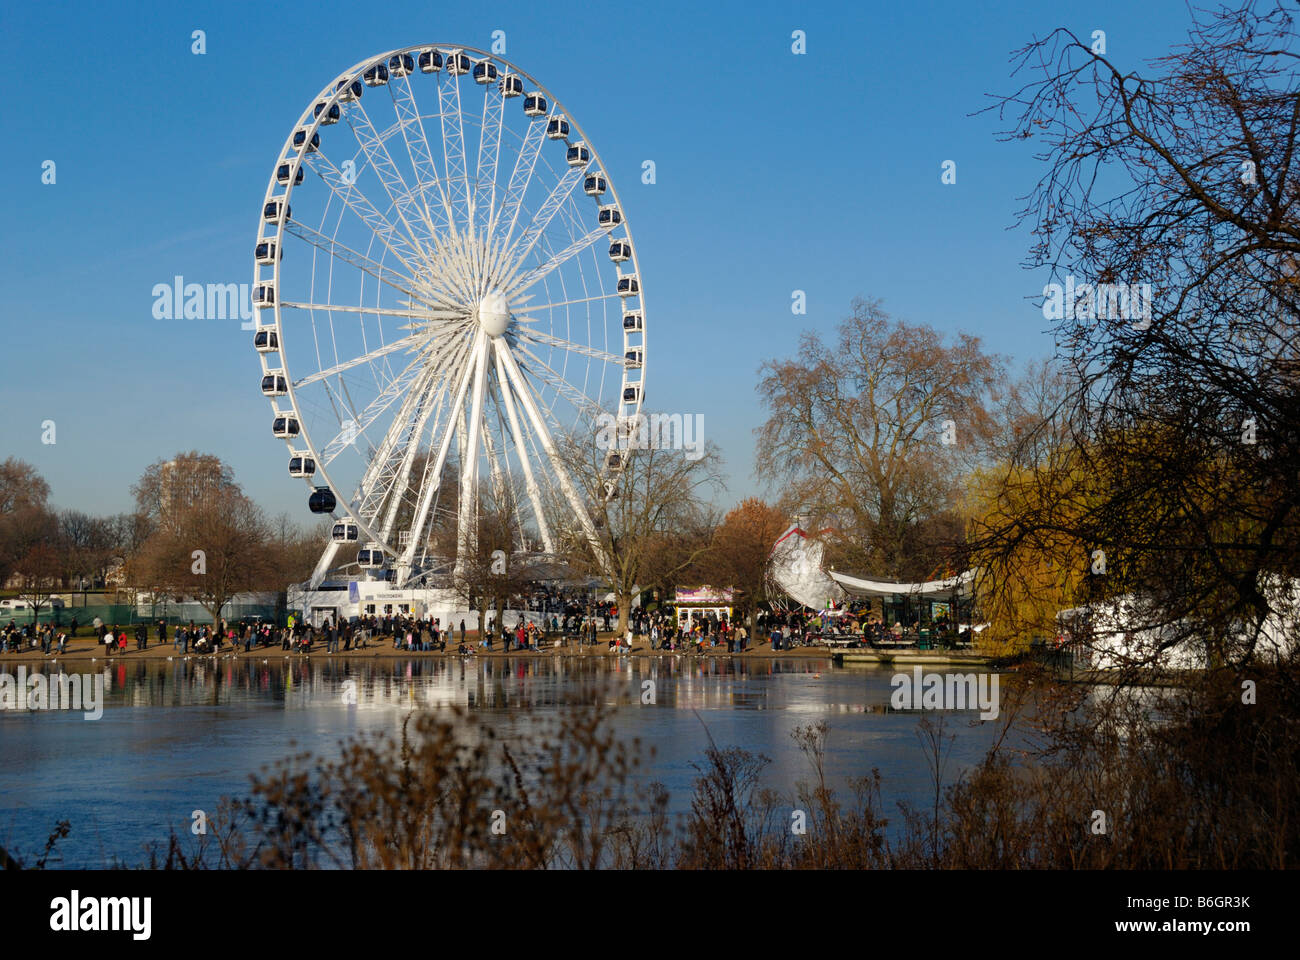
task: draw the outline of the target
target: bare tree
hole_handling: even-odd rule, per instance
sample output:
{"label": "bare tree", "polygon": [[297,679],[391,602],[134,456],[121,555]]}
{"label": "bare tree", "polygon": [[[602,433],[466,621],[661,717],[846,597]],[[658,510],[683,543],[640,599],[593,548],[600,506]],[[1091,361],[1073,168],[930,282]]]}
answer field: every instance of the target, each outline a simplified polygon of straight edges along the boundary
{"label": "bare tree", "polygon": [[232,469],[215,455],[191,451],[177,454],[169,460],[159,460],[150,465],[131,490],[136,500],[137,512],[151,525],[167,525],[190,508],[216,505],[239,492]]}
{"label": "bare tree", "polygon": [[[1261,624],[1278,611],[1275,578],[1300,575],[1300,317],[1296,266],[1300,253],[1295,146],[1300,128],[1300,50],[1291,11],[1283,4],[1249,4],[1194,12],[1187,42],[1141,71],[1124,68],[1063,28],[1017,51],[1018,70],[1030,74],[1023,88],[997,102],[1011,141],[1036,140],[1044,171],[1021,214],[1036,234],[1027,265],[1052,272],[1042,295],[1071,384],[1064,413],[1049,429],[1068,429],[1066,454],[1044,459],[1040,434],[1026,437],[1005,500],[1022,506],[979,532],[977,554],[989,568],[1010,559],[1027,537],[1056,538],[1073,546],[1056,560],[1084,573],[1085,598],[1138,594],[1151,598],[1146,626],[1162,629],[1169,645],[1193,637],[1245,639],[1233,658],[1250,659]],[[1100,554],[1106,558],[1102,575],[1090,568]]]}
{"label": "bare tree", "polygon": [[33,465],[13,457],[9,457],[0,463],[0,515],[15,513],[29,507],[44,507],[47,503],[50,491],[49,485]]}
{"label": "bare tree", "polygon": [[768,570],[772,548],[788,524],[787,514],[757,498],[747,498],[727,514],[713,536],[712,548],[704,565],[707,581],[717,586],[736,588],[736,606],[745,613],[751,636],[757,632],[756,618],[759,606],[767,600]]}
{"label": "bare tree", "polygon": [[[627,631],[633,599],[654,578],[667,581],[686,568],[709,548],[706,538],[665,565],[665,559],[674,555],[663,549],[665,541],[684,530],[696,529],[712,512],[708,496],[723,489],[720,453],[711,441],[694,452],[664,448],[669,445],[661,442],[641,444],[630,437],[611,446],[601,441],[599,435],[564,437],[560,444],[561,457],[582,496],[594,526],[590,532],[577,522],[566,500],[553,498],[551,530],[560,532],[557,547],[576,570],[602,580],[614,594],[619,608],[618,632]],[[610,468],[610,456],[617,456],[618,468]]]}
{"label": "bare tree", "polygon": [[511,599],[522,594],[528,584],[530,567],[523,543],[524,534],[517,522],[517,491],[505,485],[499,490],[481,490],[474,536],[460,546],[453,575],[455,588],[477,614],[479,637],[484,636],[485,618],[488,611],[493,611],[496,624],[502,624],[502,615]]}
{"label": "bare tree", "polygon": [[260,508],[245,496],[233,479],[233,471],[215,456],[194,454],[178,456],[172,463],[182,467],[151,464],[136,488],[141,514],[152,517],[156,528],[135,553],[127,570],[132,585],[180,600],[189,596],[201,603],[217,623],[226,604],[238,593],[263,589],[276,576],[277,568],[270,546],[273,533]]}
{"label": "bare tree", "polygon": [[47,506],[49,486],[33,465],[9,456],[0,465],[0,585],[8,582],[36,542],[42,537],[48,536],[49,512]]}
{"label": "bare tree", "polygon": [[19,595],[33,610],[33,623],[38,620],[41,609],[49,603],[63,579],[63,563],[57,541],[40,540],[32,545],[18,565],[20,578]]}
{"label": "bare tree", "polygon": [[329,541],[332,522],[327,519],[319,521],[309,528],[304,529],[286,513],[280,513],[268,525],[268,539],[266,545],[268,555],[269,579],[277,590],[284,589],[287,584],[302,582],[310,576],[319,557],[323,544]]}
{"label": "bare tree", "polygon": [[994,403],[1003,372],[1000,359],[985,353],[978,338],[960,333],[951,344],[931,327],[895,322],[876,301],[858,298],[830,345],[814,332],[804,333],[796,358],[765,362],[757,390],[770,415],[758,432],[758,472],[766,481],[783,485],[788,495],[813,516],[817,529],[834,528],[843,536],[828,545],[828,557],[887,576],[925,575],[940,558],[907,550],[909,537],[916,541],[915,527],[937,520],[948,523],[956,502],[958,477],[985,456],[995,431]]}

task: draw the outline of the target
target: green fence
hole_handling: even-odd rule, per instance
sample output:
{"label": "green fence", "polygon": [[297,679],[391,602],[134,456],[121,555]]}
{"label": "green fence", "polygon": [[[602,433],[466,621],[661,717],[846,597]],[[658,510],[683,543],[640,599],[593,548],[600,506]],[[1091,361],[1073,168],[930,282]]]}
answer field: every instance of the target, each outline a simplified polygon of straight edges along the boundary
{"label": "green fence", "polygon": [[[212,623],[211,614],[198,604],[159,603],[155,605],[105,604],[75,605],[52,609],[47,605],[40,610],[37,620],[40,624],[50,623],[59,627],[69,626],[75,618],[80,633],[97,618],[107,625],[127,626],[139,623],[153,624],[163,619],[170,625],[192,621],[199,625]],[[287,612],[282,604],[226,604],[222,615],[230,622],[256,618],[278,623],[284,620]],[[34,623],[31,611],[0,611],[0,629],[12,622],[19,626]]]}

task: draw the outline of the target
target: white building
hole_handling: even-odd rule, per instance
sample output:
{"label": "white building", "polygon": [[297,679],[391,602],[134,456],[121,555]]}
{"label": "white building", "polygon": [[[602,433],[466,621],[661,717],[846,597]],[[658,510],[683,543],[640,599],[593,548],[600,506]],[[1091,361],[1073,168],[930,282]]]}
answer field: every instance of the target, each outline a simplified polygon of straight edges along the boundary
{"label": "white building", "polygon": [[[1160,612],[1149,599],[1127,595],[1106,602],[1059,612],[1057,618],[1067,641],[1077,641],[1075,648],[1089,667],[1099,669],[1147,666],[1173,670],[1204,670],[1208,664],[1207,642],[1184,622],[1162,623]],[[1286,579],[1272,574],[1260,576],[1259,587],[1271,606],[1270,612],[1259,625],[1243,623],[1234,629],[1226,642],[1229,650],[1244,651],[1253,643],[1254,658],[1265,663],[1276,662],[1293,652],[1300,629],[1300,579]]]}

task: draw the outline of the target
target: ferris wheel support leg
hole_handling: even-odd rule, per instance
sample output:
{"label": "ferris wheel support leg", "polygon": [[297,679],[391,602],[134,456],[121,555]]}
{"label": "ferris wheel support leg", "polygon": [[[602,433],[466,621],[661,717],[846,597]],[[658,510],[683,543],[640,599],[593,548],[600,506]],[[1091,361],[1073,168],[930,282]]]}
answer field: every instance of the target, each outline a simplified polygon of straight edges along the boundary
{"label": "ferris wheel support leg", "polygon": [[467,557],[476,553],[478,546],[477,542],[479,454],[479,446],[481,439],[483,403],[486,391],[487,371],[487,335],[481,332],[475,350],[473,385],[465,447],[461,450],[461,470],[458,508],[456,577],[459,582],[463,577]]}
{"label": "ferris wheel support leg", "polygon": [[423,534],[433,497],[438,491],[441,476],[455,429],[454,423],[459,417],[459,411],[462,406],[473,374],[477,353],[482,348],[477,338],[466,363],[454,402],[448,412],[448,418],[436,460],[431,469],[427,467],[425,473],[426,482],[422,483],[420,496],[412,522],[410,540],[396,566],[396,586],[404,586],[410,574],[416,553],[423,540]]}
{"label": "ferris wheel support leg", "polygon": [[[399,510],[404,501],[403,496],[408,487],[415,460],[420,451],[419,438],[423,436],[431,416],[440,416],[451,390],[451,383],[447,382],[430,390],[424,398],[424,408],[416,423],[395,482],[381,534],[384,543],[389,543]],[[466,345],[450,355],[457,359],[463,354],[468,354],[470,347]]]}
{"label": "ferris wheel support leg", "polygon": [[596,532],[595,527],[564,465],[543,418],[531,394],[513,355],[503,347],[500,352],[527,415],[542,445],[544,451],[551,461],[558,481],[565,496],[578,519],[586,535],[602,571],[610,572],[612,567]]}
{"label": "ferris wheel support leg", "polygon": [[524,474],[526,490],[534,511],[545,551],[549,554],[554,554],[554,546],[542,506],[539,488],[533,473],[512,397],[512,389],[506,373],[502,355],[505,348],[503,343],[499,340],[494,343],[495,361],[502,398],[507,414],[513,440]]}
{"label": "ferris wheel support leg", "polygon": [[310,578],[309,587],[313,590],[317,589],[332,566],[338,551],[339,543],[335,541],[331,541],[323,552]]}

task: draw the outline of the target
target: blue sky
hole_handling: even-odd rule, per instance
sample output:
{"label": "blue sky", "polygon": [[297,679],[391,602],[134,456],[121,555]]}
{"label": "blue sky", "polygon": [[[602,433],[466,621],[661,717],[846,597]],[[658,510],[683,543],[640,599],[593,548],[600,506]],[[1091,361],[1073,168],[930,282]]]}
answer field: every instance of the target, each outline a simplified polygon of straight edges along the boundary
{"label": "blue sky", "polygon": [[[1030,145],[997,142],[995,116],[969,116],[986,104],[985,93],[1010,91],[1008,52],[1059,25],[1085,35],[1103,28],[1112,59],[1134,69],[1183,39],[1188,14],[1182,3],[771,3],[603,5],[547,2],[439,5],[384,3],[8,4],[0,13],[0,48],[11,69],[0,158],[0,456],[16,455],[39,466],[58,505],[110,513],[130,507],[129,487],[150,461],[192,448],[218,454],[266,508],[308,521],[303,485],[286,477],[284,445],[270,436],[257,358],[238,320],[153,320],[151,288],[178,275],[197,282],[248,282],[261,198],[287,130],[320,87],[353,62],[398,46],[425,42],[490,47],[493,30],[505,30],[508,58],[543,81],[579,120],[617,185],[637,245],[648,306],[648,409],[704,414],[705,432],[726,454],[730,502],[760,490],[753,479],[753,431],[764,415],[754,388],[761,362],[794,353],[802,328],[831,332],[855,295],[878,297],[900,319],[978,334],[990,348],[1021,361],[1053,351],[1040,311],[1029,301],[1045,280],[1021,267],[1029,236],[1011,227],[1018,202],[1039,176]],[[807,315],[791,315],[794,289],[807,291]],[[944,160],[957,163],[957,184],[940,183]],[[206,54],[190,53],[194,29],[206,31]],[[806,32],[807,55],[790,52],[795,29]],[[656,161],[657,183],[640,183],[645,159]],[[45,160],[57,162],[57,183],[40,182]],[[45,420],[56,422],[56,444],[40,442]]]}

